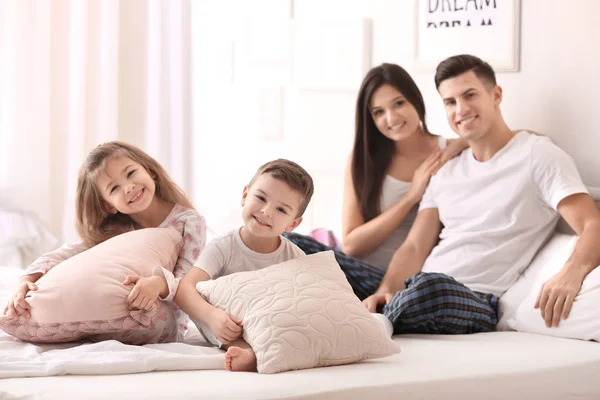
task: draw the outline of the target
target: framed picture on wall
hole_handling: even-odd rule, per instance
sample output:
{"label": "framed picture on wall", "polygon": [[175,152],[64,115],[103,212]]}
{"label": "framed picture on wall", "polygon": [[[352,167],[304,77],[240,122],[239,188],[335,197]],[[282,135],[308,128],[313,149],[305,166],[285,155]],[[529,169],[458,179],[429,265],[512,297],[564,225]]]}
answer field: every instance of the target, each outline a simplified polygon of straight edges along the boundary
{"label": "framed picture on wall", "polygon": [[430,72],[434,71],[438,63],[449,56],[460,54],[473,54],[490,63],[496,72],[519,71],[520,39],[520,0],[415,0],[417,14],[415,32],[416,40],[414,62],[414,69]]}

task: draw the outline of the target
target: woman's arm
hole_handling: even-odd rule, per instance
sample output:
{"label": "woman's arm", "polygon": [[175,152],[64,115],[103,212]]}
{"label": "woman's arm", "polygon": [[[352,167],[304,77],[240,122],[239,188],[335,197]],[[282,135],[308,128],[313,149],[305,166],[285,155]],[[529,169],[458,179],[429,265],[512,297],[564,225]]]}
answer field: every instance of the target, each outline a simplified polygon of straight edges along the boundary
{"label": "woman's arm", "polygon": [[[441,151],[443,152],[441,165],[445,164],[448,161],[462,153],[466,149],[470,147],[467,141],[461,138],[456,138],[454,139],[448,139],[446,147]],[[535,135],[542,136],[544,135],[535,131],[526,129],[519,129],[511,131],[515,134],[524,131]]]}
{"label": "woman's arm", "polygon": [[445,164],[448,161],[460,154],[466,149],[470,147],[467,141],[461,138],[457,138],[455,139],[448,139],[446,147],[442,151],[442,156],[441,165]]}
{"label": "woman's arm", "polygon": [[351,155],[348,162],[345,174],[343,205],[343,216],[342,249],[348,255],[356,257],[363,257],[371,253],[385,241],[399,226],[409,212],[420,200],[432,174],[436,172],[440,165],[442,154],[439,150],[428,157],[415,172],[410,191],[406,194],[393,206],[373,219],[365,223],[360,211],[359,203],[354,191],[351,173]]}
{"label": "woman's arm", "polygon": [[58,249],[43,255],[34,261],[25,271],[2,313],[17,317],[23,314],[26,318],[30,318],[30,305],[25,300],[27,293],[32,290],[37,290],[36,282],[45,274],[56,265],[65,260],[80,253],[89,247],[83,242],[78,242],[71,244],[65,244]]}

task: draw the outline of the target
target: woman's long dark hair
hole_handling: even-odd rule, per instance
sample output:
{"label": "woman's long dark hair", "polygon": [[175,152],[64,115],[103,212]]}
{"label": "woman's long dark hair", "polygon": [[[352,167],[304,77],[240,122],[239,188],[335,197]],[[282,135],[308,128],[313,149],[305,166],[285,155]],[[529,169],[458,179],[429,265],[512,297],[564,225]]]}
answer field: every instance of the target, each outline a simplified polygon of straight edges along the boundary
{"label": "woman's long dark hair", "polygon": [[425,106],[422,95],[413,79],[403,68],[397,65],[385,63],[370,70],[365,77],[361,85],[356,106],[356,115],[355,138],[352,154],[352,162],[351,169],[353,185],[363,219],[367,222],[380,214],[380,199],[383,182],[395,151],[395,145],[394,141],[384,136],[375,125],[370,112],[370,104],[373,93],[384,84],[389,84],[401,92],[408,102],[414,106],[419,116],[424,133],[429,134],[425,120]]}

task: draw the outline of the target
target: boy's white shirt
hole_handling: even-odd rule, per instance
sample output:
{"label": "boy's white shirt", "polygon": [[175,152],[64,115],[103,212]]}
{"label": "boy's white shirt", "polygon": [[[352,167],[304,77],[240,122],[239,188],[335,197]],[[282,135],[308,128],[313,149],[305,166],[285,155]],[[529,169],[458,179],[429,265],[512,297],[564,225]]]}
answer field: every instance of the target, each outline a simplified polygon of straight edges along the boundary
{"label": "boy's white shirt", "polygon": [[[196,266],[204,271],[213,279],[238,272],[257,270],[306,255],[298,246],[282,236],[280,245],[274,252],[266,254],[256,252],[247,247],[243,242],[240,235],[240,227],[229,232],[213,239],[206,247],[197,260]],[[208,325],[202,321],[191,318],[198,329],[201,336],[205,342],[219,347],[223,345],[212,331]]]}
{"label": "boy's white shirt", "polygon": [[274,252],[266,254],[256,252],[247,247],[243,242],[240,233],[240,228],[235,229],[212,240],[206,247],[196,262],[196,266],[205,271],[212,279],[238,272],[256,270],[303,256],[306,254],[297,246],[287,239],[281,236],[281,241],[280,245]]}

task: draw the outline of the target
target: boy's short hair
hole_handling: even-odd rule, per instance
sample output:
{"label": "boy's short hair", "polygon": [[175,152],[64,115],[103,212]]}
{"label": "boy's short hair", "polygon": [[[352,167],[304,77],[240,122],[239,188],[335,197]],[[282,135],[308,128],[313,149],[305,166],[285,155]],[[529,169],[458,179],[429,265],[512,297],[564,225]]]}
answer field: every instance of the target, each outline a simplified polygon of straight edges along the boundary
{"label": "boy's short hair", "polygon": [[266,163],[259,168],[249,183],[250,188],[257,178],[264,174],[269,174],[274,178],[282,181],[289,185],[294,190],[298,192],[302,197],[296,218],[302,217],[310,201],[314,191],[313,179],[307,171],[295,162],[285,159],[278,159]]}
{"label": "boy's short hair", "polygon": [[496,86],[496,79],[494,70],[488,63],[475,56],[467,54],[463,54],[450,57],[442,61],[436,68],[435,81],[436,89],[439,89],[440,84],[447,79],[453,78],[469,71],[473,71],[480,81],[487,85]]}

